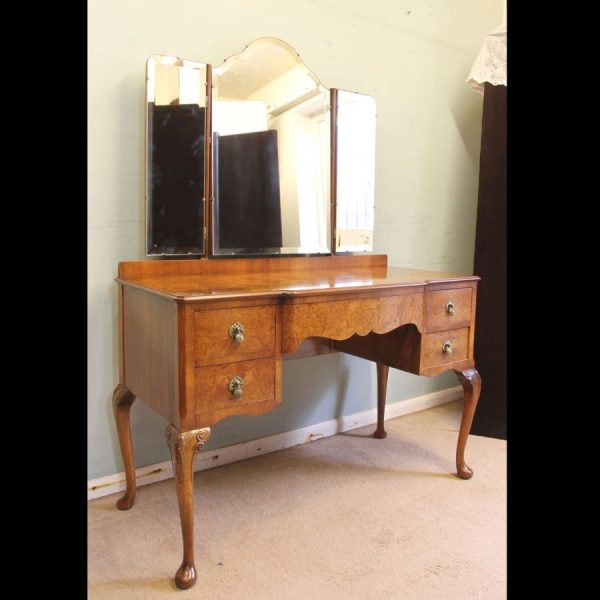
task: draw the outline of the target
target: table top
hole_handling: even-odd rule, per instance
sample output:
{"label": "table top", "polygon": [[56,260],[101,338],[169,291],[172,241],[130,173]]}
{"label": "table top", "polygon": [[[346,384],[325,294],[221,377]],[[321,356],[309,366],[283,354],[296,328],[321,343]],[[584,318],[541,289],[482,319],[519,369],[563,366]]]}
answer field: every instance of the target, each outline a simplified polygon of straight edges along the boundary
{"label": "table top", "polygon": [[118,282],[149,290],[155,293],[175,299],[188,301],[245,296],[299,295],[324,294],[335,292],[369,290],[391,287],[417,286],[440,282],[454,282],[479,280],[477,276],[383,266],[357,267],[311,269],[294,269],[285,271],[267,272],[262,271],[233,273],[185,274],[152,275],[132,278],[121,277],[117,278]]}

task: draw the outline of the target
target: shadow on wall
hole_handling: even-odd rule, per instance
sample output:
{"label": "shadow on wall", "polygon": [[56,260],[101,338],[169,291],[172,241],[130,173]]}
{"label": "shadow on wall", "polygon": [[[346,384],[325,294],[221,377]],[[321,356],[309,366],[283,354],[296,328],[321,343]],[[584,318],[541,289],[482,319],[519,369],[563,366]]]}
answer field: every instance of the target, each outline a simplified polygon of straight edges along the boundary
{"label": "shadow on wall", "polygon": [[[429,182],[420,191],[436,197],[436,218],[430,220],[429,225],[436,227],[436,232],[428,238],[427,254],[430,258],[422,267],[435,270],[471,273],[473,266],[474,241],[479,161],[482,100],[469,89],[461,74],[462,59],[453,66],[451,80],[446,73],[446,103],[435,112],[435,116],[427,131],[428,138],[424,147],[427,155],[433,158],[435,164],[425,164],[422,179]],[[442,187],[438,181],[444,182]]]}
{"label": "shadow on wall", "polygon": [[482,96],[472,91],[465,81],[459,79],[455,84],[451,95],[448,107],[456,125],[456,128],[461,137],[466,151],[473,169],[478,172],[480,159],[480,146],[481,134],[483,101]]}
{"label": "shadow on wall", "polygon": [[453,224],[450,228],[444,227],[443,246],[440,253],[449,256],[463,245],[463,249],[458,256],[469,257],[469,263],[458,260],[452,260],[452,267],[458,271],[472,273],[473,266],[472,259],[474,252],[477,193],[480,152],[480,140],[482,109],[482,98],[471,91],[465,81],[457,79],[453,87],[448,106],[463,146],[450,154],[450,171],[447,178],[448,184],[448,211],[446,215],[446,223]]}

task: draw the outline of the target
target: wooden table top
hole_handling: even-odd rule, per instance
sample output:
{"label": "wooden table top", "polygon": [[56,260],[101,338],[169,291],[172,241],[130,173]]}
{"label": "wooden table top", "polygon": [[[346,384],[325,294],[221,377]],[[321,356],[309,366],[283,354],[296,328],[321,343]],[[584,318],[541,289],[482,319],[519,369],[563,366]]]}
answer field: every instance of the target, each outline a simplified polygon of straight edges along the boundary
{"label": "wooden table top", "polygon": [[117,278],[118,282],[150,290],[155,293],[175,299],[190,301],[242,296],[304,295],[348,291],[361,291],[392,287],[417,286],[440,282],[454,282],[479,280],[478,276],[392,267],[360,267],[309,269],[269,272],[251,272],[144,276],[132,278],[124,277]]}

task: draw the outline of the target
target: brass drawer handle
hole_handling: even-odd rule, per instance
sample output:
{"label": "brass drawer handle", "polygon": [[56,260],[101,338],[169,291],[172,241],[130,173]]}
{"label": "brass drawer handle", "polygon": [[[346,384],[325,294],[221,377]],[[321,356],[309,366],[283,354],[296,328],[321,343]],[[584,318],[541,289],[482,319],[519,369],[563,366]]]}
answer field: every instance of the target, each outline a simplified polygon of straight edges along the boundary
{"label": "brass drawer handle", "polygon": [[229,390],[236,399],[242,396],[243,392],[244,381],[242,377],[236,376],[230,380],[228,387]]}
{"label": "brass drawer handle", "polygon": [[445,308],[446,312],[452,317],[455,313],[456,308],[454,302],[451,300],[446,303]]}
{"label": "brass drawer handle", "polygon": [[451,340],[448,339],[443,342],[442,349],[443,353],[448,354],[452,354],[453,351],[452,344]]}
{"label": "brass drawer handle", "polygon": [[245,334],[244,326],[239,322],[237,321],[231,325],[229,329],[229,335],[237,344],[241,344],[244,340],[244,332]]}

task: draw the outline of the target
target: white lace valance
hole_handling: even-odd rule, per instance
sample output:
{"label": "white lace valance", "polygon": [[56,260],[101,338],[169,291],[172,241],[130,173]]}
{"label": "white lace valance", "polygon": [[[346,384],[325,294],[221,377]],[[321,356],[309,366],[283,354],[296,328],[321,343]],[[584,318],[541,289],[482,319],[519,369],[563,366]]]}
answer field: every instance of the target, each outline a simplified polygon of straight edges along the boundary
{"label": "white lace valance", "polygon": [[467,81],[473,90],[483,94],[485,81],[495,85],[507,85],[507,30],[506,25],[501,25],[488,34],[485,39],[481,49],[470,71]]}

